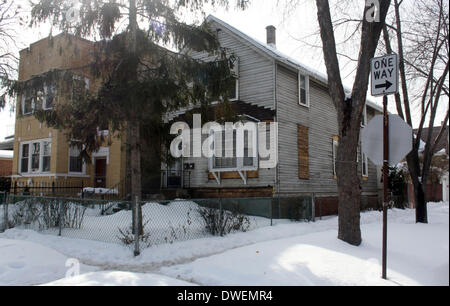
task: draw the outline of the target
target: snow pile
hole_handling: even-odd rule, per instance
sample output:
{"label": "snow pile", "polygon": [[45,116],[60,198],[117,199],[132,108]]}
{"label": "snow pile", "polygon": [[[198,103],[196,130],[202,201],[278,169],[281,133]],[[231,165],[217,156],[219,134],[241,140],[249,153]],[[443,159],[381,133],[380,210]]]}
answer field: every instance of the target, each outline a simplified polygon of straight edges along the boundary
{"label": "snow pile", "polygon": [[118,190],[117,189],[105,188],[100,188],[87,187],[83,188],[83,190],[84,193],[98,194],[103,194],[116,195],[118,194]]}
{"label": "snow pile", "polygon": [[[192,201],[180,200],[176,200],[164,205],[154,202],[149,202],[142,206],[142,210],[144,229],[144,234],[148,235],[148,245],[152,246],[157,245],[207,237],[211,235],[205,230],[205,224],[199,213],[200,206]],[[124,234],[131,233],[132,219],[132,214],[131,210],[122,210],[110,215],[101,215],[101,206],[96,204],[95,208],[83,207],[82,216],[79,220],[82,226],[75,228],[64,227],[62,231],[62,236],[71,238],[86,239],[111,243],[123,244],[121,239],[124,238]],[[27,222],[23,224],[19,228],[38,230],[45,234],[57,235],[60,230],[56,227],[42,227],[39,222],[36,224]],[[270,225],[270,220],[262,217],[249,217],[250,223],[250,230]],[[20,203],[9,206],[9,217],[11,221],[14,217],[14,213],[19,207],[24,206]],[[82,207],[79,203],[65,203],[65,207],[70,208]],[[39,203],[29,203],[28,207],[40,207]],[[110,203],[104,207],[110,206]],[[48,208],[48,205],[42,206]],[[141,246],[145,247],[145,243]]]}

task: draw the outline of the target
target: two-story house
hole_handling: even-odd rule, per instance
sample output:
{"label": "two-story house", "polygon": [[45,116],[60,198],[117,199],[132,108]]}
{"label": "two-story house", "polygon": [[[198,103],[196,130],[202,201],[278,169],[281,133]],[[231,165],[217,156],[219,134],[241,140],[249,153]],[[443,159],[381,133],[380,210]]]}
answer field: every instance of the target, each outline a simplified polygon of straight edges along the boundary
{"label": "two-story house", "polygon": [[[88,164],[82,160],[73,139],[68,139],[63,131],[50,128],[37,120],[33,114],[38,109],[48,110],[58,103],[67,103],[54,84],[45,84],[40,91],[43,95],[39,100],[36,96],[24,94],[18,97],[16,106],[17,114],[15,126],[14,153],[12,175],[12,185],[23,189],[26,186],[47,193],[38,187],[61,186],[68,186],[108,188],[112,188],[121,182],[125,176],[126,153],[122,149],[124,140],[109,134],[106,128],[98,130],[105,136],[110,136],[110,141],[91,156],[92,163]],[[20,52],[19,81],[24,82],[55,69],[70,69],[80,80],[84,80],[86,87],[94,90],[96,82],[91,76],[88,64],[92,60],[94,43],[68,34],[61,34],[54,37],[49,37],[36,42]],[[74,193],[81,191],[73,189]]]}
{"label": "two-story house", "polygon": [[[206,19],[217,34],[222,47],[227,48],[237,58],[235,67],[236,85],[230,96],[234,110],[239,114],[255,122],[278,122],[278,162],[276,167],[266,169],[258,167],[258,161],[245,164],[239,163],[236,159],[190,158],[183,157],[172,166],[162,165],[167,172],[162,185],[167,188],[185,187],[190,189],[192,197],[279,197],[283,200],[294,197],[315,195],[317,203],[322,204],[321,209],[327,210],[331,213],[337,212],[337,187],[335,169],[335,161],[336,149],[339,144],[337,114],[327,88],[327,76],[319,73],[297,61],[279,52],[276,47],[276,29],[272,26],[267,27],[267,43],[261,43],[214,16],[210,16]],[[358,157],[364,205],[377,206],[379,171],[361,152]],[[197,110],[193,107],[168,115],[168,122],[179,122],[191,117]],[[382,108],[368,100],[361,125],[363,127],[374,115],[382,112]],[[207,54],[188,52],[193,57],[207,59]],[[203,135],[202,141],[208,136]]]}

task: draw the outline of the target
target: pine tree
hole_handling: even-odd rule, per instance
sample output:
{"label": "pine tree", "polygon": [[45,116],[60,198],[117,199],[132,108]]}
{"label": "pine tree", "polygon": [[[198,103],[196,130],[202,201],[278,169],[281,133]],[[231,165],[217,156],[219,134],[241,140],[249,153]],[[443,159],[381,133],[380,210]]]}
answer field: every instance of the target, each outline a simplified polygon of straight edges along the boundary
{"label": "pine tree", "polygon": [[[52,71],[33,79],[26,84],[16,84],[13,90],[17,94],[25,90],[30,90],[30,86],[36,90],[50,79],[67,80],[62,85],[73,89],[58,92],[77,92],[76,103],[66,103],[54,106],[53,110],[36,112],[36,116],[51,127],[65,130],[69,139],[79,139],[83,158],[89,160],[89,153],[96,151],[104,140],[97,136],[97,127],[107,125],[116,133],[121,133],[126,136],[130,156],[131,200],[141,199],[141,136],[143,126],[153,126],[155,133],[161,133],[163,113],[174,110],[192,103],[207,104],[212,101],[223,100],[233,81],[230,70],[233,66],[233,57],[220,47],[216,35],[209,30],[207,24],[198,25],[189,25],[180,21],[177,14],[180,10],[189,10],[193,12],[201,12],[206,4],[228,6],[228,0],[131,0],[127,1],[105,0],[80,0],[77,6],[65,4],[58,0],[42,0],[32,6],[32,25],[38,25],[43,22],[49,21],[63,31],[85,38],[97,35],[103,40],[96,43],[95,60],[89,65],[93,73],[102,82],[98,90],[93,93],[85,90],[83,85],[73,88],[73,76],[71,71]],[[216,60],[212,62],[204,62],[191,58],[184,52],[173,52],[161,46],[169,46],[176,50],[191,50],[208,53],[215,56]],[[236,0],[236,7],[244,8],[249,0]],[[120,33],[119,25],[125,21],[129,25]]]}

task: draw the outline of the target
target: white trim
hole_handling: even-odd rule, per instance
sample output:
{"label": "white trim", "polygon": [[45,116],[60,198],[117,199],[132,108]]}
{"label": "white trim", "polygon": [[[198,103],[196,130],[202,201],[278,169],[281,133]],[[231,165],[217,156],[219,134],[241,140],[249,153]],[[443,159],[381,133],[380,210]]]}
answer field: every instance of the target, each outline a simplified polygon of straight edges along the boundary
{"label": "white trim", "polygon": [[367,124],[367,106],[365,103],[364,107],[362,115],[363,115],[362,119],[363,119],[361,122],[361,127],[365,127]]}
{"label": "white trim", "polygon": [[333,175],[336,176],[337,176],[336,168],[337,152],[339,144],[339,140],[338,140],[333,137],[332,140],[332,153],[333,171]]}
{"label": "white trim", "polygon": [[[50,171],[43,172],[43,158],[44,157],[43,152],[43,144],[44,142],[48,142],[52,144],[52,149],[53,147],[52,140],[51,138],[47,138],[45,139],[38,139],[20,142],[19,145],[19,162],[18,169],[20,174],[26,174],[24,175],[35,174],[43,174],[50,173]],[[35,143],[39,143],[40,148],[39,157],[39,170],[35,171],[31,171],[32,161],[32,145]],[[22,172],[23,146],[24,145],[29,145],[28,158],[28,172]],[[50,160],[52,160],[52,154],[50,154]]]}
{"label": "white trim", "polygon": [[[309,76],[306,74],[301,73],[301,71],[298,71],[298,92],[299,96],[298,97],[298,101],[299,105],[305,107],[309,108],[310,106],[310,99],[309,80]],[[301,77],[304,77],[305,79],[305,87],[306,103],[302,103],[301,98],[301,92],[302,88],[301,85]]]}
{"label": "white trim", "polygon": [[[258,128],[256,131],[256,135],[252,135],[253,149],[256,150],[256,154],[254,154],[253,161],[253,166],[243,166],[244,161],[244,157],[241,158],[231,157],[236,159],[236,167],[232,168],[215,168],[214,166],[216,157],[214,155],[209,158],[209,171],[213,173],[215,172],[219,173],[219,172],[254,171],[258,170]],[[233,135],[236,130],[236,126],[233,126]],[[222,136],[225,137],[225,128],[221,131],[224,135]],[[233,146],[237,145],[233,138]],[[214,135],[214,130],[210,132]],[[236,143],[238,138],[236,134]],[[227,158],[223,156],[219,158]],[[214,139],[215,142],[215,138]]]}
{"label": "white trim", "polygon": [[[361,162],[362,176],[366,178],[370,177],[369,176],[369,171],[368,158],[366,154],[362,152],[362,158]],[[365,171],[366,173],[366,174],[364,173]],[[364,165],[365,163],[365,167]]]}
{"label": "white trim", "polygon": [[106,157],[107,163],[107,165],[109,165],[110,157],[110,151],[109,147],[100,147],[98,151],[91,154],[94,159],[97,158],[102,157]]}
{"label": "white trim", "polygon": [[[328,86],[328,76],[313,69],[307,66],[275,49],[245,34],[239,30],[220,19],[212,15],[208,15],[206,19],[207,22],[215,22],[223,28],[229,31],[243,40],[247,42],[254,47],[255,50],[259,53],[265,56],[270,58],[274,58],[275,60],[302,72],[312,77],[317,81],[321,82],[323,85]],[[367,105],[372,108],[381,112],[383,111],[383,107],[379,105],[372,101],[367,99]],[[343,89],[348,92],[352,91],[348,86]]]}

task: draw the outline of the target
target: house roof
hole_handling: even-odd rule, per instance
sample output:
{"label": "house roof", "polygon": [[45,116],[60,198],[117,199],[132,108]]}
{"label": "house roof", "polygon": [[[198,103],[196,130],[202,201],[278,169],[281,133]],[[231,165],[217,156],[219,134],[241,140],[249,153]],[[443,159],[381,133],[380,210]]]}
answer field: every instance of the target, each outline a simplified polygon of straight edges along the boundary
{"label": "house roof", "polygon": [[[206,20],[209,22],[214,22],[218,24],[222,27],[228,30],[239,37],[247,41],[254,46],[257,50],[286,65],[299,70],[301,72],[308,75],[314,79],[328,86],[328,76],[296,60],[291,57],[284,54],[278,50],[258,40],[251,37],[232,26],[220,19],[212,15],[209,15]],[[383,108],[374,102],[367,99],[367,105],[370,107],[382,112]],[[349,87],[343,87],[347,94],[351,93],[352,91]]]}
{"label": "house roof", "polygon": [[[449,135],[449,126],[447,125],[441,138],[436,147],[436,149],[434,153],[444,150],[448,153],[449,147],[448,149]],[[421,138],[425,143],[427,140],[427,138],[431,130],[432,136],[432,140],[436,139],[440,131],[441,127],[437,126],[438,127],[433,127],[432,129],[428,128],[423,128],[422,135],[421,133]],[[418,130],[419,129],[414,129],[414,133],[417,134]]]}

